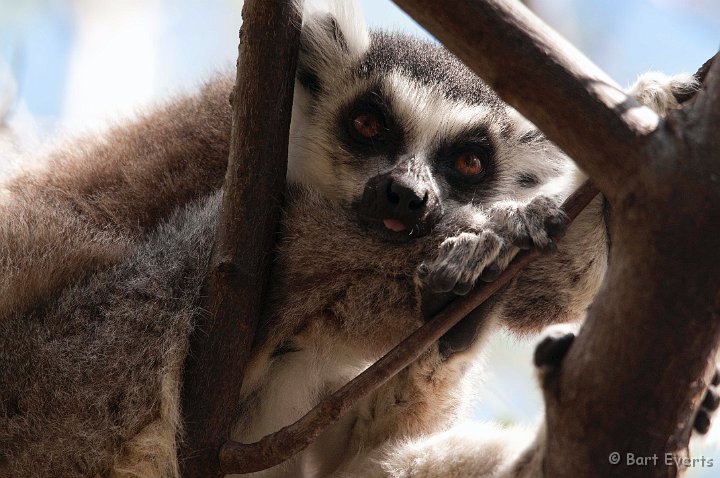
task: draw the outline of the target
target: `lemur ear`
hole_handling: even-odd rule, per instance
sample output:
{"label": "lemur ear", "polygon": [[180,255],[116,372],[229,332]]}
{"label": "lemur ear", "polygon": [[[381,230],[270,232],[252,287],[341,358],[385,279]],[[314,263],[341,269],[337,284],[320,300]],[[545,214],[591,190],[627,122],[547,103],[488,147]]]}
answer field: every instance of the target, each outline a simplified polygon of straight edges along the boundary
{"label": "lemur ear", "polygon": [[300,84],[314,95],[319,94],[330,80],[335,76],[339,68],[343,68],[362,57],[369,47],[369,34],[358,4],[352,0],[337,0],[329,3],[324,9],[319,9],[313,2],[308,2],[311,6],[305,8],[298,63],[297,78]]}

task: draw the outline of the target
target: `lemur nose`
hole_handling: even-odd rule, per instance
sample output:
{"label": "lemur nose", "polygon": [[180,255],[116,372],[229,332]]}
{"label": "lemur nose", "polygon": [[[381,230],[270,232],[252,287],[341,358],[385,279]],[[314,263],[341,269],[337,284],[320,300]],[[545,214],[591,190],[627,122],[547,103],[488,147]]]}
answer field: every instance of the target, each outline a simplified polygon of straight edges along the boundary
{"label": "lemur nose", "polygon": [[426,189],[403,184],[392,178],[387,178],[386,197],[390,204],[394,205],[397,212],[401,214],[408,212],[413,213],[419,213],[424,209],[428,201],[429,193]]}
{"label": "lemur nose", "polygon": [[360,219],[370,226],[379,229],[385,237],[400,240],[409,240],[428,234],[439,220],[443,212],[442,204],[432,185],[432,178],[430,169],[421,163],[408,160],[398,163],[392,170],[369,179],[365,186],[362,197],[357,206]]}

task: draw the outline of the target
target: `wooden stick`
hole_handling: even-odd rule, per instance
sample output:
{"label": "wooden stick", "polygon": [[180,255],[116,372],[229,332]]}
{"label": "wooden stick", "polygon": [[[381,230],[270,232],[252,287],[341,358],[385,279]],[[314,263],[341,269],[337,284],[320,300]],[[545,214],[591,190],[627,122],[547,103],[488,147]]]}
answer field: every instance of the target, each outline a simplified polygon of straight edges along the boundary
{"label": "wooden stick", "polygon": [[301,24],[301,2],[289,0],[246,0],[243,7],[243,24],[241,29],[236,81],[232,97],[233,123],[228,166],[225,178],[222,208],[216,234],[208,288],[208,315],[198,326],[191,340],[190,351],[186,364],[182,392],[182,406],[186,436],[179,451],[182,476],[189,478],[223,476],[217,451],[228,437],[235,419],[234,404],[239,403],[244,371],[267,287],[273,247],[273,237],[278,227],[282,197],[285,187],[290,119]]}
{"label": "wooden stick", "polygon": [[[515,277],[522,270],[542,253],[536,250],[526,250],[520,252],[496,281],[491,283],[481,283],[465,296],[457,298],[425,324],[419,328],[374,364],[336,392],[326,398],[296,422],[252,444],[244,444],[231,441],[224,444],[219,455],[223,470],[227,473],[248,473],[262,470],[276,465],[302,450],[316,439],[319,434],[355,405],[361,398],[375,390],[414,361],[426,350],[449,330]],[[588,180],[564,202],[563,207],[571,222],[599,192]]]}

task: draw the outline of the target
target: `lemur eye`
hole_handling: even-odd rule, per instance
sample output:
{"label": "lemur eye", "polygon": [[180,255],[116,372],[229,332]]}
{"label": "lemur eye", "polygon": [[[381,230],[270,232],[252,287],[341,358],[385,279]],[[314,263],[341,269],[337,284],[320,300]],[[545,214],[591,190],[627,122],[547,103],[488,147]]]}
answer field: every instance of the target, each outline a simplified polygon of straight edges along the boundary
{"label": "lemur eye", "polygon": [[480,175],[484,170],[484,166],[482,160],[473,152],[468,151],[460,154],[455,158],[453,166],[461,175],[468,177]]}
{"label": "lemur eye", "polygon": [[352,128],[356,135],[365,140],[372,140],[378,138],[385,129],[384,120],[380,115],[373,112],[366,111],[358,114],[351,121]]}

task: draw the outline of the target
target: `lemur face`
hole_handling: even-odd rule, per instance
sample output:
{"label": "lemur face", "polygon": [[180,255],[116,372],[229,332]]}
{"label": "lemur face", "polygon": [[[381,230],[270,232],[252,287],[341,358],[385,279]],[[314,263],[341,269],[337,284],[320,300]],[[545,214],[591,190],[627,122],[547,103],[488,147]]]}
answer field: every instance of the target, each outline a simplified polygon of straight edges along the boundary
{"label": "lemur face", "polygon": [[551,147],[533,126],[497,98],[491,90],[456,58],[439,45],[402,35],[367,31],[355,21],[326,16],[311,18],[304,26],[292,131],[288,179],[316,188],[324,195],[350,210],[364,226],[388,241],[403,242],[430,234],[438,224],[449,221],[461,211],[467,214],[482,213],[483,206],[528,194],[541,182],[559,173],[562,165],[541,153]]}

